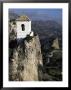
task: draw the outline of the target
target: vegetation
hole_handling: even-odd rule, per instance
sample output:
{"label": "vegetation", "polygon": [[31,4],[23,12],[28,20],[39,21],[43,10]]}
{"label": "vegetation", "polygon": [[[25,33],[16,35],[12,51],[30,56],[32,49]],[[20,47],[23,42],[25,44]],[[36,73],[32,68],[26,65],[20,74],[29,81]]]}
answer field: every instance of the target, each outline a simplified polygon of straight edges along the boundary
{"label": "vegetation", "polygon": [[33,37],[34,36],[27,35],[27,37],[25,39],[28,41],[26,42],[30,42],[30,41]]}

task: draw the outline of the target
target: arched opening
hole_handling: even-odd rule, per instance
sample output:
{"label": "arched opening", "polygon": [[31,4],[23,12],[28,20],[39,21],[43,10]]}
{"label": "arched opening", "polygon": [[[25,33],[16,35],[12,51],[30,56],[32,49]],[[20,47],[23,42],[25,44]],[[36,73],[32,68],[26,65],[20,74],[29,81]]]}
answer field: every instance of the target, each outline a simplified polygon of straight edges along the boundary
{"label": "arched opening", "polygon": [[25,29],[25,25],[23,24],[21,24],[22,31],[26,30]]}

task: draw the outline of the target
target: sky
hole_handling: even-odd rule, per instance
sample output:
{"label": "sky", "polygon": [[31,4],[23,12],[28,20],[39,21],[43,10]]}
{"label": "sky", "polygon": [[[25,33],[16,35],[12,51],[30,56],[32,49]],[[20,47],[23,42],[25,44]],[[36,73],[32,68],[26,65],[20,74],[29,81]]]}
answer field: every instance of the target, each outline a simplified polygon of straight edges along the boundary
{"label": "sky", "polygon": [[31,9],[9,9],[9,12],[13,12],[19,15],[25,15],[29,17],[31,21],[32,20],[45,20],[43,21],[48,20],[54,20],[60,23],[62,22],[62,9],[42,9],[44,8],[40,9],[39,8],[37,9],[33,9],[29,8]]}

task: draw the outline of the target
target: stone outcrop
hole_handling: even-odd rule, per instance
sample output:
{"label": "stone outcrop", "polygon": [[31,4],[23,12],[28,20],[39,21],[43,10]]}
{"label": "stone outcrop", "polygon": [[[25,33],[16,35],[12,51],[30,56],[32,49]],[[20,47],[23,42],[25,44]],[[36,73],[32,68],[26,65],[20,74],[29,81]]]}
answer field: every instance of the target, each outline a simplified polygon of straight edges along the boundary
{"label": "stone outcrop", "polygon": [[52,47],[55,49],[59,49],[59,42],[57,37],[54,41],[53,39],[53,42]]}
{"label": "stone outcrop", "polygon": [[19,42],[18,43],[17,47],[13,48],[11,56],[9,63],[9,80],[12,81],[36,81],[41,80],[42,77],[40,77],[41,75],[39,74],[42,74],[43,61],[42,60],[41,47],[38,35],[34,35],[36,36],[25,38],[27,39],[22,40]]}

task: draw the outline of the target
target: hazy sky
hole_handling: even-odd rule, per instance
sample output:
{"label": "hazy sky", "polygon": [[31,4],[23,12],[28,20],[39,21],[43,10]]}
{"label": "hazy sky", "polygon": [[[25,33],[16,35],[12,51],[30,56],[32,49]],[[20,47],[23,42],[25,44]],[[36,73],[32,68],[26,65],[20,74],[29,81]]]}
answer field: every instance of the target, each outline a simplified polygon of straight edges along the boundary
{"label": "hazy sky", "polygon": [[54,20],[60,23],[62,22],[62,9],[9,9],[9,12],[13,12],[19,15],[26,15],[32,20]]}

